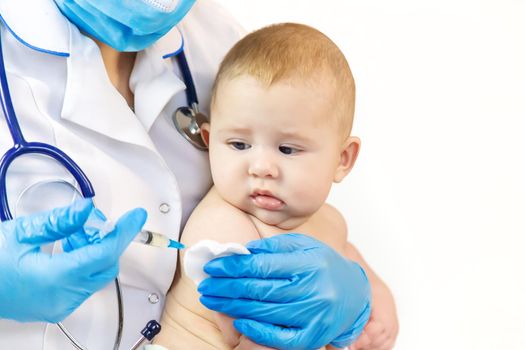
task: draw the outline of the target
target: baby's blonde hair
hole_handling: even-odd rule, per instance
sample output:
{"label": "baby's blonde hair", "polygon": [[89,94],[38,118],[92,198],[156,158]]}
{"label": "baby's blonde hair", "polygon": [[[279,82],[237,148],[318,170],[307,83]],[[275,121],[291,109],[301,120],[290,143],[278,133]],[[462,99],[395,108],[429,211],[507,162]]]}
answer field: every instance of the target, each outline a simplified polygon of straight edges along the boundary
{"label": "baby's blonde hair", "polygon": [[241,40],[227,53],[220,66],[212,91],[212,105],[213,105],[221,82],[230,80],[243,75],[249,75],[268,87],[280,81],[301,82],[307,81],[313,88],[321,82],[329,83],[321,86],[333,86],[332,98],[330,102],[334,104],[334,112],[340,124],[342,133],[345,138],[350,134],[353,120],[355,101],[355,84],[349,65],[340,49],[325,35],[319,31],[306,25],[293,23],[283,23],[268,26],[252,32]]}

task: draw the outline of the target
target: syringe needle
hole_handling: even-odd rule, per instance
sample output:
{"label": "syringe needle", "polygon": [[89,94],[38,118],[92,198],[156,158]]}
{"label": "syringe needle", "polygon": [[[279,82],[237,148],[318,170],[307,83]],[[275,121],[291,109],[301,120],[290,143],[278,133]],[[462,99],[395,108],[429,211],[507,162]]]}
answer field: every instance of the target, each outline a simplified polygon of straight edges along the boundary
{"label": "syringe needle", "polygon": [[185,245],[177,241],[169,239],[169,244],[168,246],[169,248],[182,249],[186,248]]}

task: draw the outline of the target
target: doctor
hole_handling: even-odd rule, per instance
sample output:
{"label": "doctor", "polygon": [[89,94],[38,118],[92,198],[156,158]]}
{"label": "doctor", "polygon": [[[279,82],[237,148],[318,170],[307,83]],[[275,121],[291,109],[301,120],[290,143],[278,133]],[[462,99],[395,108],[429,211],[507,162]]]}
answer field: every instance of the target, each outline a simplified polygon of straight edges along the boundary
{"label": "doctor", "polygon": [[[57,210],[60,195],[72,200],[55,182],[46,182],[32,195],[28,190],[35,182],[52,179],[71,180],[71,176],[47,160],[36,156],[27,156],[13,164],[8,176],[7,197],[22,200],[30,207],[52,209],[39,214],[32,210],[0,224],[0,349],[71,349],[70,343],[53,323],[63,320],[69,331],[89,349],[113,349],[118,317],[113,280],[118,272],[124,295],[124,321],[122,349],[131,347],[147,320],[160,318],[166,293],[175,273],[177,253],[129,242],[142,227],[164,233],[177,240],[181,228],[193,208],[211,185],[207,154],[191,145],[177,130],[172,121],[173,112],[180,106],[187,106],[186,86],[174,57],[183,50],[188,60],[202,111],[208,112],[212,82],[219,62],[230,46],[240,38],[242,32],[229,15],[213,1],[127,0],[1,0],[0,5],[1,42],[11,95],[21,128],[28,140],[50,143],[67,153],[85,172],[96,192],[96,206],[117,223],[115,231],[98,244],[83,244],[66,253],[60,251],[60,244],[54,245],[54,255],[48,255],[46,244],[81,233],[93,206],[93,200],[86,199]],[[272,301],[285,300],[289,303],[276,313],[273,324],[248,323],[242,332],[277,348],[308,348],[316,341],[344,346],[361,330],[369,312],[369,286],[366,277],[348,261],[322,246],[316,246],[318,258],[308,279],[297,282],[310,287],[311,295],[296,305],[287,289],[275,287]],[[254,254],[251,263],[242,269],[251,276],[259,277],[259,270],[278,271],[281,265],[304,267],[300,250],[307,243],[288,237],[262,242],[264,254]],[[306,321],[313,312],[326,314],[326,325],[309,325],[290,333],[281,319],[287,307],[301,307]],[[258,311],[264,310],[265,300],[253,311],[247,310],[235,299],[225,305],[218,303],[215,310],[256,320]],[[0,155],[13,146],[4,117],[0,110]],[[216,276],[235,275],[226,261],[213,267]],[[249,279],[238,278],[239,288],[249,286]]]}

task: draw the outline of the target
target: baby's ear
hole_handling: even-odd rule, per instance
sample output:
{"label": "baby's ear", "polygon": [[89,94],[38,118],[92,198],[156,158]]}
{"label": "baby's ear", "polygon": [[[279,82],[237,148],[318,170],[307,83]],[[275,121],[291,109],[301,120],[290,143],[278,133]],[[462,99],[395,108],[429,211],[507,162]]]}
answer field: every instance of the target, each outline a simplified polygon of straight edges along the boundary
{"label": "baby's ear", "polygon": [[210,129],[210,125],[207,121],[200,126],[200,134],[203,141],[208,148],[209,145]]}
{"label": "baby's ear", "polygon": [[343,145],[340,155],[339,163],[336,169],[334,177],[334,182],[338,183],[342,181],[346,175],[350,172],[354,165],[358,155],[361,146],[361,142],[359,138],[354,136],[349,136]]}

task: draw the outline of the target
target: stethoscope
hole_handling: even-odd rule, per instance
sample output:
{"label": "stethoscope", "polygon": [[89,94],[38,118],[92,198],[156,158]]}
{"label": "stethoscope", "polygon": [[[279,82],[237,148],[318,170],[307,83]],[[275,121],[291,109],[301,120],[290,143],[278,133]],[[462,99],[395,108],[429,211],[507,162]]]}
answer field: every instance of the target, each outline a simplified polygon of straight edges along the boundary
{"label": "stethoscope", "polygon": [[[80,190],[75,185],[63,180],[51,180],[46,182],[57,182],[70,186],[78,194],[86,198],[92,198],[95,194],[92,184],[79,166],[66,154],[55,146],[39,142],[28,142],[23,135],[14,109],[9,90],[0,34],[0,103],[13,141],[15,145],[5,153],[0,160],[0,220],[5,221],[14,219],[8,204],[6,180],[8,168],[15,159],[21,156],[29,154],[37,154],[50,157],[61,165],[72,175]],[[189,107],[179,107],[172,116],[173,123],[181,135],[194,146],[201,150],[205,150],[206,146],[200,136],[200,125],[207,119],[198,109],[197,94],[190,70],[182,47],[173,55],[175,56],[186,86],[186,93]],[[118,309],[118,325],[114,345],[114,350],[118,350],[121,342],[124,318],[121,287],[117,276],[115,281]],[[150,320],[141,332],[141,336],[130,350],[138,349],[146,339],[150,341],[160,332],[160,324],[154,320]],[[62,323],[56,324],[77,350],[88,350],[75,339]]]}
{"label": "stethoscope", "polygon": [[191,72],[183,50],[184,40],[182,42],[181,49],[174,53],[177,59],[177,62],[186,86],[186,94],[188,106],[181,107],[176,110],[172,117],[173,124],[182,136],[195,147],[200,150],[207,150],[207,146],[204,142],[201,136],[201,125],[207,121],[207,118],[203,113],[199,111],[197,94]]}

